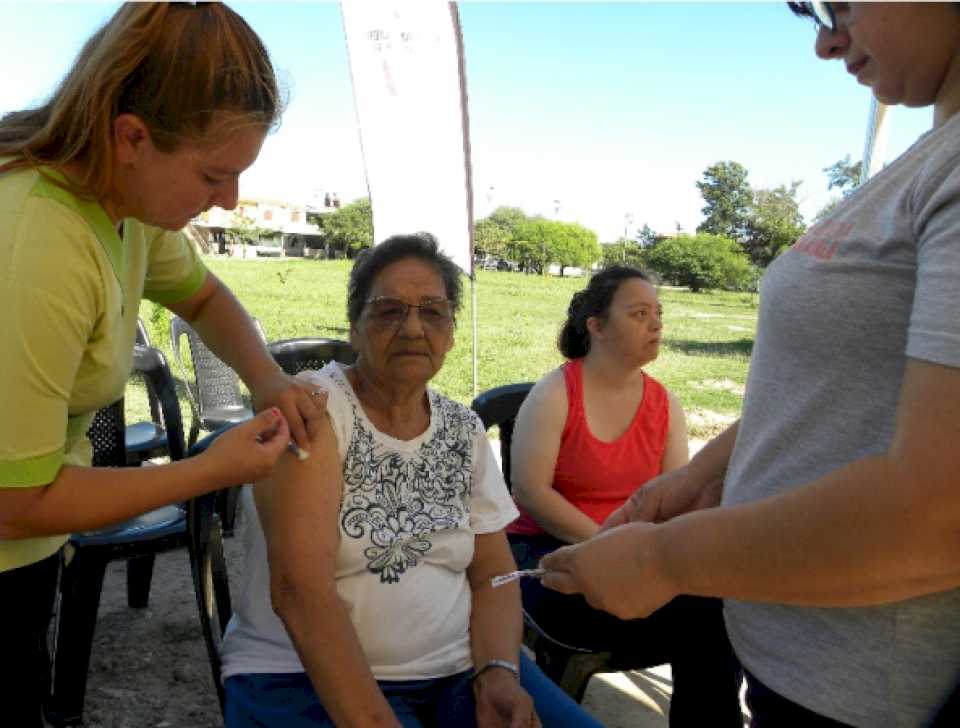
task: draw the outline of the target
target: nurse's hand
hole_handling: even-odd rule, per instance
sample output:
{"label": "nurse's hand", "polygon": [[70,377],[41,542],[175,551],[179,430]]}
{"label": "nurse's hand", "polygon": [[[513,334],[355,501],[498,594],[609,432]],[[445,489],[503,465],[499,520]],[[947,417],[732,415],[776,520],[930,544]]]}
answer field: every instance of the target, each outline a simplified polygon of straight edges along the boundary
{"label": "nurse's hand", "polygon": [[723,479],[719,477],[709,482],[698,481],[691,477],[688,468],[684,467],[659,476],[648,481],[636,490],[624,504],[610,515],[601,526],[601,531],[636,522],[661,523],[683,514],[696,510],[718,506],[722,495]]}
{"label": "nurse's hand", "polygon": [[327,392],[304,380],[288,375],[278,368],[274,371],[262,377],[250,387],[255,411],[259,412],[270,407],[275,407],[280,410],[287,422],[292,440],[296,443],[302,453],[309,454],[310,441],[307,429],[310,422],[319,420],[326,412]]}
{"label": "nurse's hand", "polygon": [[202,456],[211,464],[212,477],[222,487],[259,481],[268,475],[278,460],[287,449],[290,438],[290,432],[285,419],[278,409],[271,408],[260,413],[250,420],[233,427],[214,440]]}
{"label": "nurse's hand", "polygon": [[645,617],[677,596],[679,591],[661,571],[657,554],[657,540],[659,526],[647,523],[635,523],[600,532],[595,536],[578,544],[561,548],[545,556],[540,565],[548,571],[541,579],[545,587],[567,594],[582,593],[590,605],[608,612],[621,619]]}

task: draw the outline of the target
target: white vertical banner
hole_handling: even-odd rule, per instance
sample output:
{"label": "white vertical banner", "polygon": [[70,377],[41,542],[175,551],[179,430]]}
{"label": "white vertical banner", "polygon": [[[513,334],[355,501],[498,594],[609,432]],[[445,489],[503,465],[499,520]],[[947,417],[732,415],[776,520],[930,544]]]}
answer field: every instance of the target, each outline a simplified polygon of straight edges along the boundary
{"label": "white vertical banner", "polygon": [[470,159],[462,42],[456,3],[443,0],[345,0],[341,4],[364,162],[372,206],[375,245],[392,235],[425,231],[433,234],[443,249],[467,275],[473,276],[472,199]]}
{"label": "white vertical banner", "polygon": [[883,168],[886,151],[886,119],[887,105],[880,102],[872,95],[863,153],[860,184],[864,183]]}

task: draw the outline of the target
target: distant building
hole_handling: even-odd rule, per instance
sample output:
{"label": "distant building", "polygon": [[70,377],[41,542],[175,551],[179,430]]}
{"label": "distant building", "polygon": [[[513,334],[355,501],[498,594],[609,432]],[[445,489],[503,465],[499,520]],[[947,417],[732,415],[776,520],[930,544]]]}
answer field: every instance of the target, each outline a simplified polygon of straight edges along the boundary
{"label": "distant building", "polygon": [[[247,257],[275,256],[282,257],[300,257],[317,255],[324,247],[318,222],[323,215],[333,212],[339,207],[340,202],[337,193],[327,193],[320,200],[315,192],[312,202],[321,204],[301,204],[266,198],[244,198],[239,200],[236,208],[230,211],[215,207],[202,213],[193,220],[192,224],[203,239],[211,252],[239,256],[245,253]],[[259,232],[255,240],[248,240],[246,247],[233,233],[238,226],[238,217],[246,219],[248,225]]]}

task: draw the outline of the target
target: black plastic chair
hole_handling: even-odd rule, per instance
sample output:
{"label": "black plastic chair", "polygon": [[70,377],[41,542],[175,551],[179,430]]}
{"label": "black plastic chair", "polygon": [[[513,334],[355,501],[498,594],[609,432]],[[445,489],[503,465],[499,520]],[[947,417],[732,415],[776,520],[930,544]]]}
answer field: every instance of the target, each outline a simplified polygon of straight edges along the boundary
{"label": "black plastic chair", "polygon": [[[238,375],[210,350],[191,326],[177,315],[171,318],[171,345],[174,357],[186,383],[187,397],[190,404],[192,417],[187,442],[189,448],[197,441],[200,429],[210,432],[215,432],[229,425],[244,421],[252,416],[252,410],[242,395]],[[182,354],[182,338],[187,340],[193,366],[193,376],[188,376],[188,370]],[[258,323],[257,327],[262,337],[263,333]]]}
{"label": "black plastic chair", "polygon": [[[544,631],[524,609],[524,642],[534,653],[537,664],[549,677],[577,702],[581,702],[591,677],[597,672],[618,672],[647,666],[638,662],[635,656],[626,648],[621,652],[598,652],[569,645],[552,637]],[[517,383],[494,388],[480,394],[472,401],[471,408],[477,413],[486,429],[497,426],[499,430],[502,472],[508,488],[512,489],[510,474],[511,461],[510,452],[516,416],[522,403],[532,388],[533,383]]]}
{"label": "black plastic chair", "polygon": [[[146,389],[151,417],[150,421],[142,421],[126,425],[125,441],[126,445],[126,461],[128,465],[139,465],[148,460],[169,455],[169,448],[158,396],[149,380],[140,376],[134,364],[134,377],[142,378]],[[138,346],[151,347],[151,342],[143,320],[138,317],[135,342]]]}
{"label": "black plastic chair", "polygon": [[[51,692],[44,707],[47,720],[55,726],[81,726],[91,650],[104,575],[108,562],[119,559],[127,559],[128,604],[132,607],[147,607],[154,560],[157,553],[187,545],[186,512],[182,505],[170,505],[107,528],[72,535],[64,551],[52,645],[53,674]],[[157,393],[171,460],[180,460],[184,455],[182,425],[174,380],[160,350],[137,346],[134,353],[134,364]],[[123,399],[97,412],[87,434],[93,446],[93,464],[98,467],[121,467],[127,464]]]}
{"label": "black plastic chair", "polygon": [[268,349],[275,360],[287,374],[296,374],[305,370],[319,370],[329,362],[334,361],[345,364],[352,364],[356,358],[356,353],[349,342],[341,340],[315,337],[303,337],[272,342],[268,343]]}

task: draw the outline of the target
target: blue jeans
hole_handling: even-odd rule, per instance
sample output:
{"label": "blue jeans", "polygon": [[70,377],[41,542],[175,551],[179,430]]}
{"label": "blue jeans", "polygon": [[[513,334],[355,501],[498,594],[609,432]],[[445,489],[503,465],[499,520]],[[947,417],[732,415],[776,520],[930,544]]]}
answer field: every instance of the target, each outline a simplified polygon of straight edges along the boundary
{"label": "blue jeans", "polygon": [[[284,674],[247,674],[231,676],[225,683],[226,699],[225,728],[312,728],[335,725],[324,709],[305,673]],[[379,681],[378,685],[404,728],[431,728],[435,727],[470,728],[475,726],[475,702],[470,678],[472,671],[442,678],[410,681]],[[590,716],[541,672],[526,655],[521,655],[521,684],[532,697],[544,728],[602,728],[602,724]]]}

